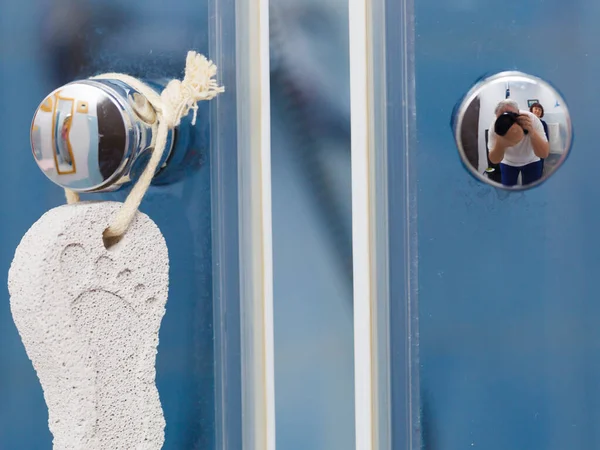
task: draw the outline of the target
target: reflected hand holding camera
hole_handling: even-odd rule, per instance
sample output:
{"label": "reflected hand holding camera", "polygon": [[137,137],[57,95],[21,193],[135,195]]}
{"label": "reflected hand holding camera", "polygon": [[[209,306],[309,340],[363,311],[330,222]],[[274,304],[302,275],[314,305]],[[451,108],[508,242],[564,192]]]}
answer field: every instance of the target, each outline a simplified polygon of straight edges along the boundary
{"label": "reflected hand holding camera", "polygon": [[507,147],[516,145],[523,140],[528,131],[520,125],[517,119],[519,117],[518,114],[511,112],[506,112],[498,117],[494,125],[494,130],[497,136],[497,140]]}
{"label": "reflected hand holding camera", "polygon": [[541,121],[532,112],[519,110],[519,104],[513,100],[507,99],[498,103],[495,110],[496,118],[494,126],[490,127],[489,138],[489,158],[492,163],[500,165],[501,183],[505,186],[516,186],[521,175],[521,185],[526,186],[541,180],[543,173],[543,159],[547,158],[549,153],[549,145]]}

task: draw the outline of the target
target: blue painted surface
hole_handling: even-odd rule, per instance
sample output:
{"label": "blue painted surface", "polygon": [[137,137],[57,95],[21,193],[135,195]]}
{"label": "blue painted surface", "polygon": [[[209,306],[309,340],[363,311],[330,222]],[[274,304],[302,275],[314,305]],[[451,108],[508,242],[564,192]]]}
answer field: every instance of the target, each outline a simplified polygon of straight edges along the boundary
{"label": "blue painted surface", "polygon": [[[600,310],[597,285],[600,216],[597,211],[596,123],[600,58],[597,27],[600,5],[594,1],[497,2],[485,0],[437,1],[416,1],[416,96],[418,139],[418,236],[421,390],[424,402],[424,446],[428,449],[456,450],[469,448],[547,450],[600,448],[600,327],[596,326]],[[543,77],[560,89],[570,107],[576,135],[572,154],[562,168],[544,185],[529,192],[504,195],[475,181],[461,165],[448,124],[454,105],[482,74],[514,69]]]}

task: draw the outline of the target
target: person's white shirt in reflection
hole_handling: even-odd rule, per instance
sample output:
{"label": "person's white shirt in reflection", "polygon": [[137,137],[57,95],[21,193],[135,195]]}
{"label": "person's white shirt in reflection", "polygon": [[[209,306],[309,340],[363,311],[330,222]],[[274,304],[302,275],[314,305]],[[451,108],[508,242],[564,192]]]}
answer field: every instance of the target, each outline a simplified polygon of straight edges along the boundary
{"label": "person's white shirt in reflection", "polygon": [[[531,141],[531,134],[526,134],[522,140],[517,144],[506,149],[501,163],[515,167],[521,167],[534,162],[540,161],[539,157],[535,155]],[[517,112],[521,115],[526,115],[531,118],[532,124],[537,133],[547,141],[543,126],[539,118],[529,111],[520,110]],[[489,128],[489,141],[488,145],[491,150],[494,147],[496,143],[497,136],[494,130],[495,119]],[[502,111],[501,114],[507,111]]]}

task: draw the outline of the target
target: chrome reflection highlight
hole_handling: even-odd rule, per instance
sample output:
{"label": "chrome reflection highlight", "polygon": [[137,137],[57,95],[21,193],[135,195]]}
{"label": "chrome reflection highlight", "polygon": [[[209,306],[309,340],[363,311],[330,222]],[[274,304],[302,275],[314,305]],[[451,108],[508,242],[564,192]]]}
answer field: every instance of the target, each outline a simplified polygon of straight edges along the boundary
{"label": "chrome reflection highlight", "polygon": [[538,186],[549,178],[565,161],[571,149],[573,133],[569,110],[561,94],[547,82],[539,78],[519,72],[504,72],[478,81],[455,108],[452,120],[453,130],[461,159],[467,169],[477,178],[491,185],[509,190],[523,190]]}
{"label": "chrome reflection highlight", "polygon": [[[156,122],[156,113],[144,96],[126,84],[116,80],[84,80],[68,84],[54,91],[45,98],[36,111],[31,128],[31,143],[34,157],[42,172],[54,183],[77,192],[111,191],[130,183],[141,171],[136,169],[134,177],[132,169],[141,155],[151,148],[153,135],[152,125]],[[166,151],[158,170],[162,167],[171,154],[174,132],[170,132]]]}

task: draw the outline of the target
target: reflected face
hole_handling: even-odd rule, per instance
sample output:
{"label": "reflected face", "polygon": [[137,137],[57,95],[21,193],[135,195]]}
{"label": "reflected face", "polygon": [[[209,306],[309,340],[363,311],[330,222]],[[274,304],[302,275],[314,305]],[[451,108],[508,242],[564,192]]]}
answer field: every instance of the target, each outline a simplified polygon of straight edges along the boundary
{"label": "reflected face", "polygon": [[503,114],[507,112],[511,112],[517,114],[519,114],[519,110],[509,105],[508,105],[503,108],[500,109],[497,114],[496,117],[500,117]]}
{"label": "reflected face", "polygon": [[533,114],[534,114],[539,118],[543,117],[542,116],[542,109],[538,107],[534,107],[532,110]]}

